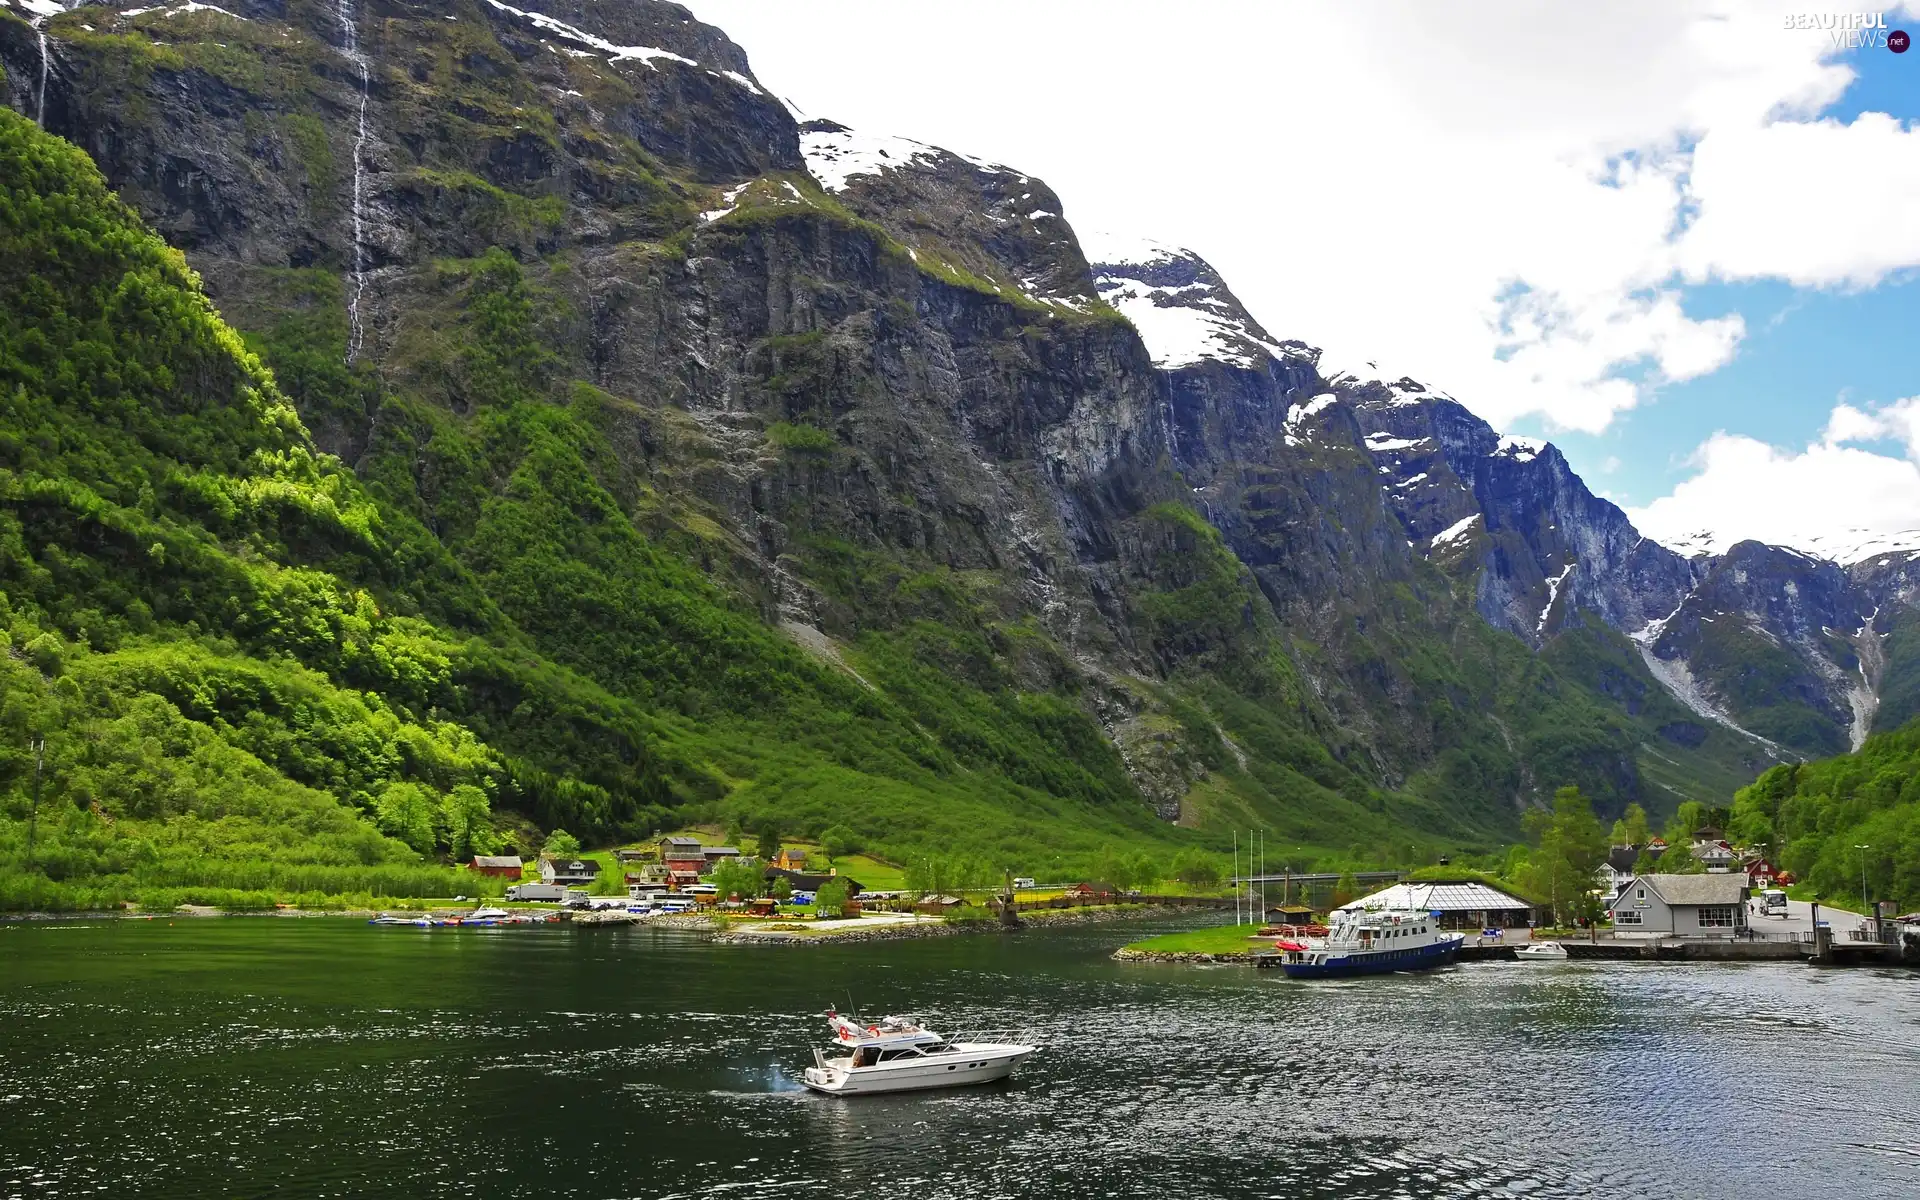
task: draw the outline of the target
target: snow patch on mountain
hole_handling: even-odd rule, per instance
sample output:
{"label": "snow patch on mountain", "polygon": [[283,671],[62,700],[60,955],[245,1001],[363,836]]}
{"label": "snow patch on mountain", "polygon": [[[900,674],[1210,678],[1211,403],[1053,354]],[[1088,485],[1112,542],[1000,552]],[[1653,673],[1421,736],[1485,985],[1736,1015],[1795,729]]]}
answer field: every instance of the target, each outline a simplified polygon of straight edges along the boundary
{"label": "snow patch on mountain", "polygon": [[1082,240],[1100,297],[1127,318],[1139,332],[1156,367],[1171,370],[1211,361],[1253,370],[1296,352],[1270,339],[1235,300],[1208,265],[1192,251],[1137,237],[1090,232]]}
{"label": "snow patch on mountain", "polygon": [[1428,445],[1432,440],[1428,438],[1396,438],[1390,434],[1377,432],[1366,435],[1367,450],[1377,453],[1404,450]]}
{"label": "snow patch on mountain", "polygon": [[[1015,174],[1024,183],[1027,177],[997,163],[901,137],[863,133],[830,121],[814,121],[800,131],[800,147],[810,173],[828,192],[844,192],[858,176],[874,176],[945,156],[964,161],[977,170],[989,174]],[[1035,218],[1055,215],[1036,211]]]}
{"label": "snow patch on mountain", "polygon": [[866,134],[843,128],[804,130],[800,136],[801,149],[809,171],[823,188],[831,192],[844,192],[854,178],[865,175],[874,176],[906,166],[918,159],[938,157],[941,152],[936,148],[910,139],[881,135]]}
{"label": "snow patch on mountain", "polygon": [[1450,526],[1432,538],[1430,544],[1430,550],[1437,550],[1465,537],[1475,523],[1481,521],[1482,514],[1474,513]]}
{"label": "snow patch on mountain", "polygon": [[663,49],[639,46],[620,46],[576,27],[539,13],[514,7],[499,0],[485,0],[493,9],[519,17],[541,30],[609,55],[612,62],[635,60],[643,62],[657,70],[655,59],[664,59],[698,67],[694,60]]}
{"label": "snow patch on mountain", "polygon": [[1549,619],[1563,583],[1575,568],[1578,563],[1568,563],[1558,575],[1548,580],[1548,595],[1539,617],[1536,633],[1544,633]]}
{"label": "snow patch on mountain", "polygon": [[1510,457],[1519,462],[1530,462],[1546,449],[1546,443],[1534,439],[1510,435],[1502,435],[1493,455]]}

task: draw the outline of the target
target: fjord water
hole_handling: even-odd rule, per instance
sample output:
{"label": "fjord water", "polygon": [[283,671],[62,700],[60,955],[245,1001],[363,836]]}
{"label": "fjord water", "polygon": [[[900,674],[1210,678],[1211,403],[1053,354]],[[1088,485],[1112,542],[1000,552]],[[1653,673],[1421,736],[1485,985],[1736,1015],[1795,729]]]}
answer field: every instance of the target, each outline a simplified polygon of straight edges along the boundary
{"label": "fjord water", "polygon": [[[1423,976],[1306,985],[1254,970],[1119,964],[1106,956],[1143,925],[804,949],[716,947],[687,935],[651,931],[375,929],[349,920],[181,920],[0,925],[0,1196],[256,1196],[831,1197],[1373,1197],[1498,1195],[1704,1197],[1912,1195],[1920,1193],[1920,1005],[1911,974],[1796,967],[1473,964]],[[817,1014],[849,996],[862,1012],[916,1011],[947,1026],[1027,1024],[1047,1047],[1011,1086],[862,1100],[815,1097],[794,1083],[823,1027]]]}

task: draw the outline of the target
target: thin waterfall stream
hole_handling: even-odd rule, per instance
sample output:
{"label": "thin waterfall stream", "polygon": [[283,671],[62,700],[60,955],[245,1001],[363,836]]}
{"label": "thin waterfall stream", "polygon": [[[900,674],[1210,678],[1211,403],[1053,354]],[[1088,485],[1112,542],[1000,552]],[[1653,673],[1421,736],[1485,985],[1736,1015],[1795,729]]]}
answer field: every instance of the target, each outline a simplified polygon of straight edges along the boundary
{"label": "thin waterfall stream", "polygon": [[44,26],[51,17],[65,11],[67,6],[57,0],[27,0],[26,7],[34,14],[30,22],[36,34],[40,65],[35,98],[35,122],[40,128],[45,129],[46,89],[50,72],[50,49]]}
{"label": "thin waterfall stream", "polygon": [[370,86],[370,66],[359,45],[356,14],[351,0],[338,0],[337,10],[343,34],[342,50],[358,72],[360,92],[353,155],[352,210],[353,251],[347,306],[350,329],[345,361],[351,366],[361,349],[364,338],[361,304],[366,285],[365,217],[364,213],[365,177],[363,154],[368,135],[367,114]]}

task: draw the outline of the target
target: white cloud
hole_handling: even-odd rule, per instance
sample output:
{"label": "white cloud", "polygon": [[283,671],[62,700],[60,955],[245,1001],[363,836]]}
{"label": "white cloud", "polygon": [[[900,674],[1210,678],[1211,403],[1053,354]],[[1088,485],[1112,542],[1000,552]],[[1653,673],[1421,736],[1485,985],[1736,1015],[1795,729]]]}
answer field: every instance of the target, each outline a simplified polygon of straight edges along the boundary
{"label": "white cloud", "polygon": [[961,9],[884,0],[819,0],[800,6],[753,0],[694,0],[696,11],[742,41],[763,80],[813,113],[1007,162],[1049,181],[1077,226],[1119,229],[1193,247],[1211,261],[1269,331],[1325,346],[1328,367],[1411,375],[1458,396],[1498,426],[1537,413],[1551,426],[1597,432],[1663,382],[1710,373],[1734,355],[1746,329],[1738,317],[1690,319],[1680,304],[1687,280],[1780,276],[1802,283],[1867,283],[1920,257],[1920,179],[1912,169],[1916,135],[1878,118],[1845,125],[1816,118],[1852,80],[1823,31],[1787,32],[1781,17],[1799,1],[1749,5],[1720,0],[1544,7],[1529,3],[1216,4],[1184,9],[1112,0],[980,0]]}
{"label": "white cloud", "polygon": [[[1721,551],[1739,540],[1755,539],[1848,560],[1853,548],[1879,536],[1920,528],[1920,399],[1915,396],[1869,412],[1844,403],[1836,405],[1819,440],[1799,452],[1775,447],[1750,437],[1720,431],[1699,447],[1691,459],[1698,472],[1644,508],[1629,510],[1629,516],[1643,533],[1663,543]],[[1876,452],[1860,445],[1889,440],[1904,444],[1905,457]]]}

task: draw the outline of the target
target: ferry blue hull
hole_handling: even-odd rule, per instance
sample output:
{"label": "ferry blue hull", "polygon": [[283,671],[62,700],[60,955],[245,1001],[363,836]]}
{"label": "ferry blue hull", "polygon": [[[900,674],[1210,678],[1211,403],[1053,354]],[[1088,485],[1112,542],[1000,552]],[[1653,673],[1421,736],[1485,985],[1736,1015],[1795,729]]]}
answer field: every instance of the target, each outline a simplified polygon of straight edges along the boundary
{"label": "ferry blue hull", "polygon": [[1283,962],[1282,968],[1288,977],[1306,979],[1327,979],[1430,969],[1452,963],[1465,938],[1458,937],[1414,948],[1359,951],[1333,957],[1318,963]]}

